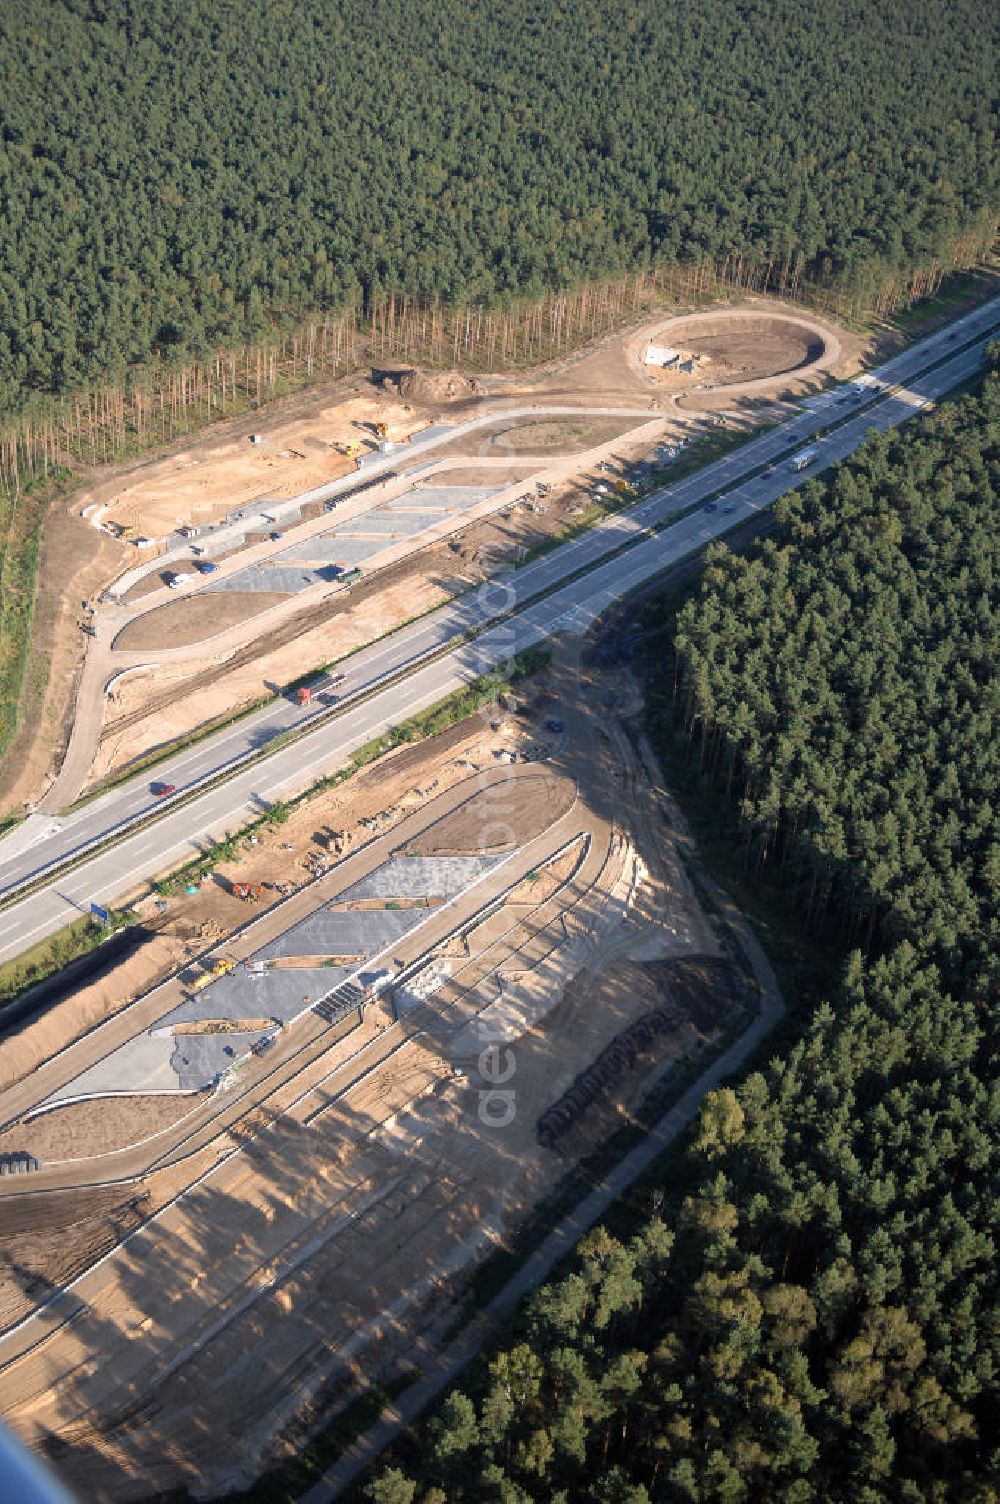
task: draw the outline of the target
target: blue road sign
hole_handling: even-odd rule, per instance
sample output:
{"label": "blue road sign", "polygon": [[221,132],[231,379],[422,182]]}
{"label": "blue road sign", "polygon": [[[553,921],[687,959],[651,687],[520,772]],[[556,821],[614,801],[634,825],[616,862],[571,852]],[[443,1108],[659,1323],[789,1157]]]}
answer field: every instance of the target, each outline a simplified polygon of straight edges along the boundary
{"label": "blue road sign", "polygon": [[110,925],[111,919],[110,911],[106,908],[92,902],[90,906],[90,911],[92,920],[97,923],[103,925]]}

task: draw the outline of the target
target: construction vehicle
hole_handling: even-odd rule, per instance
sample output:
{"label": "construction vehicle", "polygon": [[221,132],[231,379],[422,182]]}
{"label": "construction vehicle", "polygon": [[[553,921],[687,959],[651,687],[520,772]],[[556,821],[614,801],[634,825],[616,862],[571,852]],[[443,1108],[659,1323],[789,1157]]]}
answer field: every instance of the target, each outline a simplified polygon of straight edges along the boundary
{"label": "construction vehicle", "polygon": [[235,963],[228,958],[220,957],[211,962],[202,962],[203,969],[194,979],[191,984],[191,990],[198,993],[216,980],[232,971]]}
{"label": "construction vehicle", "polygon": [[371,426],[376,436],[380,439],[386,439],[388,435],[388,427],[387,423],[380,421],[375,421]]}
{"label": "construction vehicle", "polygon": [[309,686],[300,686],[296,692],[296,701],[299,706],[304,707],[311,703],[313,696],[313,689]]}
{"label": "construction vehicle", "polygon": [[265,1035],[255,1042],[251,1047],[251,1054],[258,1057],[274,1047],[281,1032],[280,1024],[272,1033]]}
{"label": "construction vehicle", "polygon": [[230,890],[233,896],[245,902],[252,903],[257,902],[264,894],[267,886],[261,882],[235,882],[231,883]]}
{"label": "construction vehicle", "polygon": [[339,445],[340,453],[347,457],[355,457],[359,455],[363,452],[362,446],[355,443],[348,442]]}
{"label": "construction vehicle", "polygon": [[362,570],[359,568],[354,568],[340,575],[338,581],[341,585],[350,584],[358,580],[362,577]]}

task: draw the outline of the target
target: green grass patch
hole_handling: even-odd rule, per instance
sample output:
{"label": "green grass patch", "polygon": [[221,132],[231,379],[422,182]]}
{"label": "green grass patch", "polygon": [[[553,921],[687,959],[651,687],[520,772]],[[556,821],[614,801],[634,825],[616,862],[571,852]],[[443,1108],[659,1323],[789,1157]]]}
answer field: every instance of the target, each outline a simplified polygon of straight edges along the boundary
{"label": "green grass patch", "polygon": [[212,844],[197,857],[153,883],[153,890],[165,898],[175,894],[188,883],[199,882],[219,865],[237,858],[244,841],[259,830],[284,824],[295,809],[353,777],[360,770],[401,745],[419,742],[450,728],[498,699],[509,685],[542,670],[550,660],[549,650],[539,647],[532,647],[514,656],[506,673],[497,671],[477,678],[465,688],[358,748],[342,768],[321,778],[291,800],[277,801],[265,812],[223,839]]}
{"label": "green grass patch", "polygon": [[947,320],[995,295],[998,290],[998,274],[1000,263],[995,256],[974,269],[957,271],[945,277],[937,291],[892,314],[880,315],[869,313],[841,319],[845,324],[862,334],[874,336],[893,330],[908,344],[922,337]]}
{"label": "green grass patch", "polygon": [[591,499],[585,507],[581,515],[549,537],[528,550],[515,566],[519,571],[558,548],[591,530],[607,517],[635,504],[640,494],[634,491],[630,493],[615,493]]}
{"label": "green grass patch", "polygon": [[654,473],[650,489],[654,489],[677,482],[768,432],[775,425],[769,424],[746,430],[737,430],[726,428],[715,429],[701,435],[685,448],[678,459]]}
{"label": "green grass patch", "polygon": [[888,321],[891,326],[897,328],[912,337],[923,332],[955,312],[960,305],[977,301],[989,292],[989,279],[983,271],[957,272],[945,278],[939,289],[935,294],[892,316]]}
{"label": "green grass patch", "polygon": [[[522,569],[561,546],[588,532],[609,516],[636,505],[650,494],[685,478],[768,431],[773,425],[763,425],[748,431],[718,430],[699,436],[677,461],[655,470],[648,482],[625,493],[611,491],[606,495],[592,497],[579,517],[528,551],[516,567]],[[685,511],[673,515],[664,526],[669,527],[702,506],[707,498],[703,498]]]}
{"label": "green grass patch", "polygon": [[16,957],[0,965],[0,1007],[11,1002],[28,989],[52,977],[71,963],[94,950],[114,932],[138,921],[138,917],[130,908],[111,912],[110,926],[97,925],[89,916],[83,916]]}

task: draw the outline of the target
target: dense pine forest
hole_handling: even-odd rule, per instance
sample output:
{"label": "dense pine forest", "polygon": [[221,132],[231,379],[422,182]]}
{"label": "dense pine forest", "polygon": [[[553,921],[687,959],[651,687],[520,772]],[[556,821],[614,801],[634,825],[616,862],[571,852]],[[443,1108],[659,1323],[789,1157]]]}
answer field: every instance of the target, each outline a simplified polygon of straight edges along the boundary
{"label": "dense pine forest", "polygon": [[621,1241],[600,1230],[585,1239],[569,1272],[537,1293],[518,1335],[445,1403],[367,1493],[381,1504],[456,1501],[743,1501],[992,1501],[1000,1487],[996,1041],[998,1036],[1000,884],[1000,535],[1000,372],[972,394],[899,433],[873,437],[850,463],[779,504],[775,535],[749,558],[715,547],[700,588],[676,622],[676,660],[658,670],[675,708],[659,733],[690,738],[690,753],[739,818],[749,871],[770,864],[806,923],[842,935],[845,959],[841,985],[761,1071],[710,1096],[659,1213]]}
{"label": "dense pine forest", "polygon": [[972,261],[991,241],[998,202],[993,110],[998,12],[969,0],[780,0],[767,4],[733,0],[581,0],[570,7],[503,0],[487,5],[307,0],[252,6],[240,0],[11,0],[0,10],[0,181],[4,252],[0,265],[0,407],[17,406],[30,391],[61,392],[122,377],[139,362],[202,354],[320,310],[367,306],[387,290],[451,302],[488,304],[655,264],[703,262],[752,269],[757,285],[795,290],[803,278],[867,293],[916,267]]}

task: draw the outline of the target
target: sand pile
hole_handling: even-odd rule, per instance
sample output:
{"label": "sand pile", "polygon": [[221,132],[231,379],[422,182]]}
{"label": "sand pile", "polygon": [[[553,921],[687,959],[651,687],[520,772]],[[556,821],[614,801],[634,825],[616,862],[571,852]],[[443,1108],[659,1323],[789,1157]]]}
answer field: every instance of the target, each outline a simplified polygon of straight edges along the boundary
{"label": "sand pile", "polygon": [[455,371],[436,373],[428,373],[415,368],[401,376],[398,389],[401,398],[412,404],[436,404],[459,401],[482,395],[483,389],[479,381]]}

